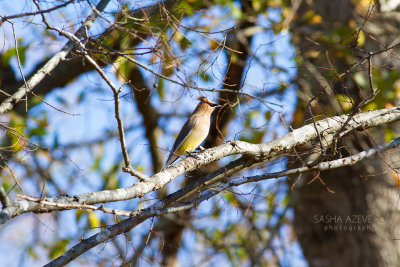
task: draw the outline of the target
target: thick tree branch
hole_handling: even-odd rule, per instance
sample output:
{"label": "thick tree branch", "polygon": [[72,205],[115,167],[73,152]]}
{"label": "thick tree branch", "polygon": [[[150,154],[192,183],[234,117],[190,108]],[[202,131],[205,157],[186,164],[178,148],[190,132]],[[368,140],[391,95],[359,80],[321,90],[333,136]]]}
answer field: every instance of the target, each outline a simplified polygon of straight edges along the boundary
{"label": "thick tree branch", "polygon": [[[70,41],[61,51],[52,57],[51,59],[41,63],[37,66],[29,77],[28,85],[33,90],[33,85],[36,86],[35,91],[39,94],[45,94],[58,87],[62,87],[78,76],[91,70],[93,70],[78,60],[70,61],[63,60],[68,54],[65,50]],[[8,96],[16,92],[20,92],[17,96],[10,96],[7,98],[8,104],[4,102],[0,105],[0,114],[10,110],[10,104],[14,105],[21,100],[25,96],[19,94],[24,93],[25,89],[20,82],[10,78],[14,73],[10,70],[6,77],[10,82],[3,85],[3,93]],[[165,1],[160,1],[150,6],[134,10],[130,12],[131,16],[148,18],[161,12],[162,8],[171,9],[179,0],[167,0]],[[111,26],[96,38],[97,39],[92,40],[94,43],[100,42],[116,29]],[[91,16],[95,18],[104,8],[108,1],[103,0],[96,6],[97,12],[93,12]],[[135,38],[130,45],[133,47],[141,41],[149,36],[149,32],[137,34],[141,38]],[[77,33],[81,30],[80,33],[85,32],[85,29],[89,28],[93,20],[89,17],[81,27]],[[120,40],[114,42],[114,48],[119,50],[120,44]],[[39,10],[38,14],[44,14],[43,10]],[[107,63],[104,62],[100,64],[102,66]],[[71,50],[74,51],[73,44]],[[1,95],[0,99],[4,99]],[[14,101],[13,97],[17,97]],[[7,107],[7,110],[3,110]],[[30,80],[32,84],[29,83]]]}
{"label": "thick tree branch", "polygon": [[365,159],[373,156],[382,152],[398,147],[400,144],[400,137],[389,142],[370,149],[366,151],[361,152],[351,156],[330,161],[319,163],[318,165],[311,167],[303,167],[276,172],[247,177],[234,180],[228,182],[226,186],[237,186],[246,183],[252,182],[256,182],[262,180],[282,177],[292,175],[314,171],[325,171],[343,167],[348,166],[354,165]]}
{"label": "thick tree branch", "polygon": [[[157,190],[184,173],[197,169],[201,166],[230,155],[241,154],[254,161],[254,163],[266,162],[277,156],[281,156],[298,146],[305,144],[318,136],[314,124],[309,124],[274,140],[260,144],[253,144],[241,141],[231,141],[214,148],[207,149],[195,157],[189,157],[180,161],[163,171],[152,176],[146,181],[139,182],[130,187],[82,194],[71,197],[61,196],[63,197],[45,198],[49,202],[85,204],[90,205],[100,203],[119,201],[140,197],[152,191]],[[354,129],[361,130],[391,123],[400,120],[400,106],[392,108],[372,111],[359,114],[353,117],[346,127],[346,130]],[[24,200],[14,201],[12,206],[4,210],[0,214],[0,224],[13,217],[26,212],[44,213],[62,209],[55,207],[48,207],[35,203]],[[347,120],[348,115],[343,115],[326,119],[316,122],[316,127],[322,136],[331,136],[341,129],[342,124]],[[225,175],[222,170],[220,175]]]}
{"label": "thick tree branch", "polygon": [[343,159],[336,160],[329,162],[324,162],[311,168],[306,167],[298,169],[241,178],[232,180],[213,187],[213,188],[202,192],[200,196],[189,202],[179,204],[175,206],[167,207],[179,200],[179,196],[182,196],[182,191],[190,191],[191,184],[175,193],[170,195],[146,209],[138,212],[135,218],[128,219],[122,223],[116,224],[85,240],[76,245],[61,256],[45,266],[57,266],[66,264],[93,247],[106,241],[118,235],[128,231],[135,227],[146,219],[150,217],[158,216],[164,214],[177,212],[190,209],[231,187],[262,180],[280,177],[292,174],[306,172],[318,169],[321,171],[355,164],[364,159],[372,156],[380,152],[399,146],[400,142],[400,138],[385,144]]}

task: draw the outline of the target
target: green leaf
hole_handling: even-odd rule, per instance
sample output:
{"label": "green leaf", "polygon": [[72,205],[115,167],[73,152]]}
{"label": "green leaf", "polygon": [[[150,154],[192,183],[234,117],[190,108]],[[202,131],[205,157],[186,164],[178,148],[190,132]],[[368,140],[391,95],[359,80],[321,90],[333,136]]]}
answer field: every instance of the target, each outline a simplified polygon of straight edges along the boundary
{"label": "green leaf", "polygon": [[[16,53],[16,49],[14,48],[12,48],[6,51],[1,54],[1,64],[4,66],[10,65],[9,64],[10,59],[17,55]],[[26,51],[28,47],[29,46],[18,45],[18,52],[21,65],[24,66],[26,61]]]}
{"label": "green leaf", "polygon": [[240,7],[232,3],[230,6],[231,6],[231,14],[234,18],[239,19],[241,19],[243,17],[243,13]]}
{"label": "green leaf", "polygon": [[84,89],[79,95],[77,101],[78,104],[82,102],[85,98],[86,94],[86,92]]}
{"label": "green leaf", "polygon": [[237,257],[242,260],[245,259],[246,259],[247,255],[247,253],[244,247],[238,247],[234,252]]}
{"label": "green leaf", "polygon": [[6,51],[1,54],[1,62],[3,66],[7,66],[8,65],[11,58],[16,55],[15,50],[13,47],[12,49],[10,49]]}
{"label": "green leaf", "polygon": [[366,78],[362,72],[357,72],[359,73],[355,73],[354,76],[355,81],[357,82],[360,87],[365,88],[368,86],[368,82]]}
{"label": "green leaf", "polygon": [[231,205],[237,207],[240,203],[240,202],[234,194],[230,192],[224,192],[224,197],[228,202]]}
{"label": "green leaf", "polygon": [[30,134],[30,136],[43,136],[47,134],[47,132],[45,128],[41,127],[39,127],[31,129]]}
{"label": "green leaf", "polygon": [[[116,189],[120,187],[119,182],[118,180],[115,172],[111,173],[108,173],[104,175],[102,175],[106,182],[105,187],[104,189],[111,190],[112,190]],[[116,165],[118,168],[119,170],[119,167],[120,166]]]}
{"label": "green leaf", "polygon": [[209,82],[211,79],[209,75],[208,75],[204,72],[203,71],[200,75],[200,78],[206,82]]}
{"label": "green leaf", "polygon": [[268,122],[271,118],[272,116],[272,115],[271,111],[267,111],[266,113],[265,111],[265,117]]}
{"label": "green leaf", "polygon": [[28,255],[32,257],[34,259],[39,259],[39,258],[38,254],[34,251],[33,246],[28,246],[27,251]]}
{"label": "green leaf", "polygon": [[18,48],[18,52],[21,65],[24,66],[26,61],[26,53],[27,47],[19,45]]}
{"label": "green leaf", "polygon": [[69,242],[70,241],[66,239],[62,239],[53,244],[50,251],[49,256],[52,259],[56,258],[61,255],[66,251],[66,247]]}
{"label": "green leaf", "polygon": [[56,132],[54,136],[53,144],[53,148],[58,148],[60,145],[59,140],[59,136],[57,132]]}
{"label": "green leaf", "polygon": [[62,97],[58,96],[56,96],[56,100],[61,104],[63,105],[67,105],[67,101]]}
{"label": "green leaf", "polygon": [[250,136],[244,136],[240,137],[240,140],[243,141],[255,144],[261,143],[264,136],[266,132],[265,133],[265,129],[264,131],[252,131]]}
{"label": "green leaf", "polygon": [[159,79],[157,87],[157,92],[161,99],[162,100],[166,99],[165,98],[164,89],[163,91],[164,85],[163,79]]}

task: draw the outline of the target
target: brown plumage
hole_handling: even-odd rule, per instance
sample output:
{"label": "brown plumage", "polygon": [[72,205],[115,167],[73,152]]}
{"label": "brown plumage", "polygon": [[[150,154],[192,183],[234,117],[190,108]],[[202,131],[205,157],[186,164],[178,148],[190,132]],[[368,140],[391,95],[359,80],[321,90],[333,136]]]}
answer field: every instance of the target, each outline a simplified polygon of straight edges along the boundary
{"label": "brown plumage", "polygon": [[183,126],[178,135],[171,150],[167,160],[162,169],[163,170],[178,159],[178,158],[186,153],[189,153],[196,149],[205,139],[209,133],[211,115],[215,108],[221,106],[204,97],[199,97],[200,102],[195,109]]}

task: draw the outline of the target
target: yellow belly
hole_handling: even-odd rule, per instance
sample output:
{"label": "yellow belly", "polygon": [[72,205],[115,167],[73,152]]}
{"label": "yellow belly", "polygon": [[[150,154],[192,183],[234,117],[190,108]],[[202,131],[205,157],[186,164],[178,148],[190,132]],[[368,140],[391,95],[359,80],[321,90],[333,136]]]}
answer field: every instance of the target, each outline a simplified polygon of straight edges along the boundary
{"label": "yellow belly", "polygon": [[184,155],[186,151],[189,152],[191,152],[195,150],[204,140],[207,136],[208,132],[206,133],[198,131],[191,131],[189,135],[177,150],[177,153],[180,155]]}

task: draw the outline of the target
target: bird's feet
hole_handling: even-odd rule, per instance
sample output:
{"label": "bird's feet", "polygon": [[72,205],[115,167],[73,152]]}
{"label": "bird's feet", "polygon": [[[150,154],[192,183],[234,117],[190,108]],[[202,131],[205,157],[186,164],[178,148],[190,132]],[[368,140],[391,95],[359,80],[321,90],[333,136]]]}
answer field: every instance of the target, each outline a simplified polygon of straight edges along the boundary
{"label": "bird's feet", "polygon": [[184,151],[187,153],[187,156],[192,157],[196,159],[200,159],[199,158],[196,154],[200,152],[193,151],[193,152]]}

